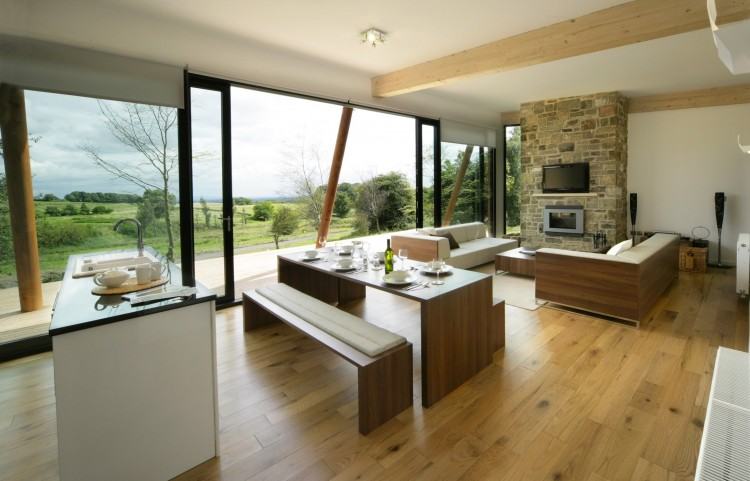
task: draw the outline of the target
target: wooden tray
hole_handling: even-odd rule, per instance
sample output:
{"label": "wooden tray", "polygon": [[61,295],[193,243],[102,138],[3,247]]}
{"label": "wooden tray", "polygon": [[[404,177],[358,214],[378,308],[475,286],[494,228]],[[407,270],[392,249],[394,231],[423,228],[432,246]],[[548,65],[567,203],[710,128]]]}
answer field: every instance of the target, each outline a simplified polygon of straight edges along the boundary
{"label": "wooden tray", "polygon": [[91,290],[92,294],[103,296],[106,295],[116,295],[130,293],[156,287],[163,285],[168,281],[164,278],[144,284],[137,284],[136,278],[132,277],[121,285],[115,288],[109,288],[101,286],[96,286]]}

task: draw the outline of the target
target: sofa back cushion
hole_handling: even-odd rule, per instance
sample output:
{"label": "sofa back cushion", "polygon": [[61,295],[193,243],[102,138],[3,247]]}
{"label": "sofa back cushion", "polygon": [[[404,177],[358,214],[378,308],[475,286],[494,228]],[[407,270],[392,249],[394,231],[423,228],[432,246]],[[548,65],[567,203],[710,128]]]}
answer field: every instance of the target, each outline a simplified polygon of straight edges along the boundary
{"label": "sofa back cushion", "polygon": [[617,244],[612,247],[607,251],[607,255],[611,255],[615,256],[631,248],[633,243],[632,239],[628,239]]}
{"label": "sofa back cushion", "polygon": [[443,235],[446,233],[451,233],[455,239],[459,244],[465,242],[486,237],[487,229],[485,225],[481,222],[474,222],[472,223],[460,224],[437,228],[435,230],[435,234],[439,235]]}
{"label": "sofa back cushion", "polygon": [[666,246],[675,239],[675,235],[669,234],[658,234],[654,234],[654,235],[648,239],[636,245],[630,249],[617,255],[618,258],[625,259],[638,263],[642,262],[653,255]]}

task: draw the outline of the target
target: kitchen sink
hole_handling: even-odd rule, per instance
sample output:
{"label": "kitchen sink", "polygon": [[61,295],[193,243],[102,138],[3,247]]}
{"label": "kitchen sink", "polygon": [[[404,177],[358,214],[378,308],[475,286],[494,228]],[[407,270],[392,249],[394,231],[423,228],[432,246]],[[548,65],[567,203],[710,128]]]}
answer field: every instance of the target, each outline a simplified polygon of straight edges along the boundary
{"label": "kitchen sink", "polygon": [[133,270],[136,266],[149,263],[156,261],[154,257],[148,254],[140,256],[135,253],[111,253],[89,256],[79,259],[73,274],[73,278],[92,276],[110,269],[118,269]]}

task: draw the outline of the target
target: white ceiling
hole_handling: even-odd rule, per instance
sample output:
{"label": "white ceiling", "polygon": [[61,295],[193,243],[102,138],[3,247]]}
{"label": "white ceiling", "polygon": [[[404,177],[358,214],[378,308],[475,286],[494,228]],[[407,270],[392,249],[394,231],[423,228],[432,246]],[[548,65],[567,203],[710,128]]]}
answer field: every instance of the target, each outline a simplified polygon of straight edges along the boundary
{"label": "white ceiling", "polygon": [[[68,0],[1,0],[0,32],[24,35],[195,68],[202,71],[266,85],[370,103],[381,106],[488,125],[499,123],[499,112],[516,110],[521,102],[570,95],[617,90],[629,95],[642,95],[750,82],[750,76],[732,77],[719,61],[708,29],[507,72],[476,77],[429,90],[388,99],[372,99],[369,95],[369,77],[618,4],[624,0],[464,0],[457,2],[426,0],[384,0],[367,2],[359,0]],[[359,32],[373,25],[390,33],[386,44],[375,48],[359,43]]]}

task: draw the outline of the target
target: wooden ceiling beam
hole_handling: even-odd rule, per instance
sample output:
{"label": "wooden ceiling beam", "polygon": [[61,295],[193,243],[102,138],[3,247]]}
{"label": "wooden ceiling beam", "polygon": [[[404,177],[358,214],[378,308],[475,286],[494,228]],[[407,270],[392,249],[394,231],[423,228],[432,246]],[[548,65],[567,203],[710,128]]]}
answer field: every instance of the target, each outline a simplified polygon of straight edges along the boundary
{"label": "wooden ceiling beam", "polygon": [[729,105],[750,103],[750,84],[713,88],[639,97],[630,97],[629,102],[629,113],[637,113],[705,107]]}
{"label": "wooden ceiling beam", "polygon": [[[709,27],[706,0],[635,0],[493,42],[372,78],[372,94],[376,97],[389,97],[426,89],[476,75],[502,72],[679,34]],[[717,0],[718,19],[716,23],[722,24],[750,18],[750,0]]]}

